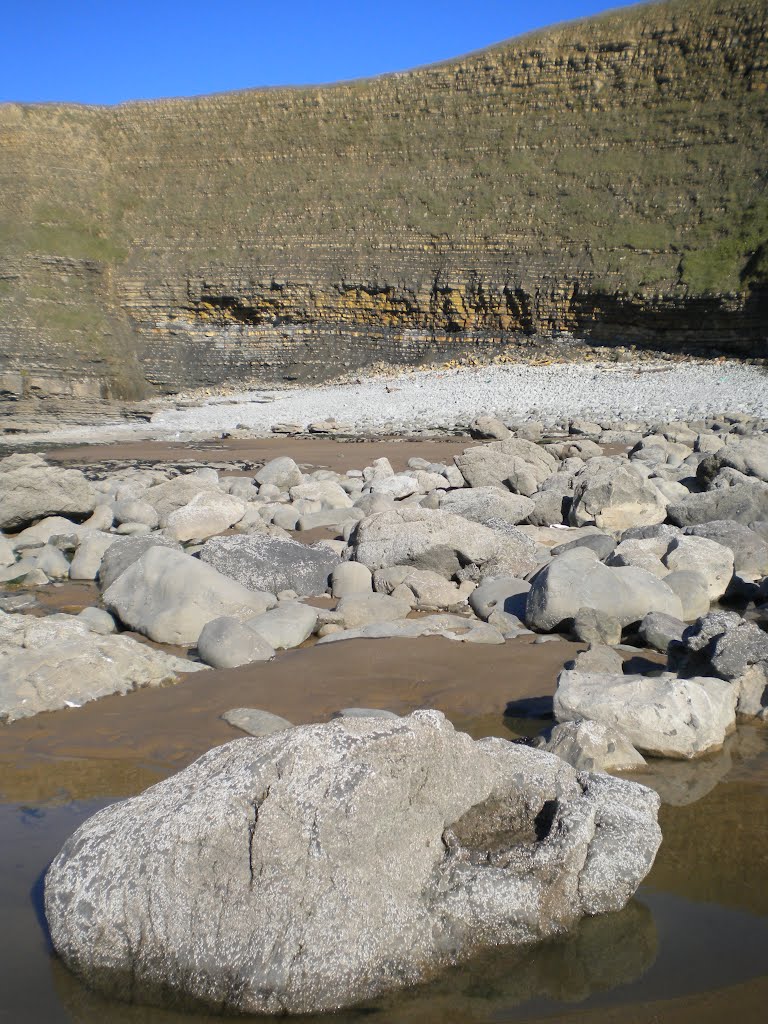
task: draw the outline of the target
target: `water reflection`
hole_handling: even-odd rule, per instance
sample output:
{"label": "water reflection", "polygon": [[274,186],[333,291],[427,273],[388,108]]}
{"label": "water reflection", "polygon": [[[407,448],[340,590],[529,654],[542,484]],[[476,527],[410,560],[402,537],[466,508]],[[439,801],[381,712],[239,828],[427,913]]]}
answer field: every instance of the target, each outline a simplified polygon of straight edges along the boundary
{"label": "water reflection", "polygon": [[[489,951],[441,975],[431,983],[331,1016],[289,1017],[281,1019],[309,1024],[355,1024],[372,1016],[383,1024],[432,1024],[436,1022],[487,1021],[541,997],[558,1002],[581,1002],[594,993],[609,990],[641,978],[657,957],[657,935],[652,913],[644,904],[634,900],[620,913],[585,919],[571,935],[558,941],[524,949],[508,948]],[[58,960],[50,961],[56,993],[72,1024],[130,1024],[201,1024],[223,1019],[210,1016],[198,1016],[113,1003],[85,988]]]}

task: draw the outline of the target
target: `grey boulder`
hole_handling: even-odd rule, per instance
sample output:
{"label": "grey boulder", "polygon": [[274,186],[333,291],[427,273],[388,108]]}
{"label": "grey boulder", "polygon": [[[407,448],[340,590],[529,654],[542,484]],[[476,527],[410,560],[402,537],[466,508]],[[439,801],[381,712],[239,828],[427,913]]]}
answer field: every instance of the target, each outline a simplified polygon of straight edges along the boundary
{"label": "grey boulder", "polygon": [[647,788],[605,775],[579,773],[556,757],[498,739],[475,742],[452,727],[438,711],[422,711],[401,719],[344,716],[322,725],[302,726],[257,739],[241,739],[210,751],[187,769],[133,798],[103,809],[82,825],[53,861],[45,879],[45,910],[53,945],[65,964],[93,988],[121,1000],[243,1014],[309,1013],[333,1010],[430,977],[438,970],[488,945],[528,943],[561,934],[581,917],[623,908],[651,866],[662,836],[656,820],[659,798]]}
{"label": "grey boulder", "polygon": [[742,523],[726,520],[717,520],[707,523],[688,527],[685,532],[691,535],[708,539],[726,547],[732,551],[734,558],[734,569],[738,572],[744,571],[764,575],[768,574],[768,543],[755,531]]}
{"label": "grey boulder", "polygon": [[565,669],[559,676],[553,704],[556,721],[563,722],[588,719],[621,731],[637,750],[654,756],[689,759],[720,749],[726,736],[735,728],[735,710],[737,694],[733,686],[721,679],[700,677],[681,679],[669,674],[657,677],[594,674]]}
{"label": "grey boulder", "polygon": [[261,486],[270,484],[276,487],[281,491],[286,491],[303,483],[303,474],[294,460],[289,457],[278,457],[266,463],[255,475],[256,482]]}
{"label": "grey boulder", "polygon": [[632,526],[662,523],[667,516],[666,501],[659,491],[626,461],[607,457],[597,457],[591,459],[576,480],[573,501],[569,515],[571,524],[577,526],[593,524],[602,529],[618,532]]}
{"label": "grey boulder", "polygon": [[110,546],[119,539],[113,534],[107,534],[96,530],[87,534],[80,534],[80,542],[69,567],[69,578],[75,580],[95,580],[98,576],[104,555]]}
{"label": "grey boulder", "polygon": [[680,641],[686,628],[684,621],[658,612],[651,612],[645,616],[640,624],[639,631],[640,635],[648,646],[653,648],[661,653],[666,654],[672,642]]}
{"label": "grey boulder", "polygon": [[265,736],[284,731],[293,727],[292,723],[284,718],[264,710],[249,708],[235,708],[222,714],[222,719],[234,727],[255,737]]}
{"label": "grey boulder", "polygon": [[51,515],[84,516],[93,510],[97,502],[97,495],[92,486],[81,471],[50,466],[38,455],[14,454],[0,461],[0,529],[17,528],[36,519]]}
{"label": "grey boulder", "polygon": [[267,591],[276,594],[284,590],[293,590],[301,597],[321,595],[327,591],[331,574],[340,563],[338,556],[326,547],[304,545],[296,541],[262,534],[218,537],[206,542],[200,552],[200,559],[224,575],[250,589]]}
{"label": "grey boulder", "polygon": [[611,568],[600,563],[593,552],[586,548],[575,548],[553,560],[539,572],[533,580],[526,607],[526,623],[531,628],[547,632],[571,623],[582,609],[592,609],[597,616],[616,620],[622,628],[639,621],[650,611],[660,611],[682,618],[682,607],[679,599],[665,583],[646,571],[632,567]]}
{"label": "grey boulder", "polygon": [[369,594],[352,594],[341,598],[336,607],[337,620],[346,629],[355,629],[376,622],[391,621],[406,618],[411,609],[411,602],[383,593],[371,593]]}
{"label": "grey boulder", "polygon": [[486,577],[469,596],[468,603],[478,617],[487,621],[493,612],[499,610],[515,616],[520,619],[524,619],[527,600],[527,596],[531,588],[531,584],[525,580],[513,577]]}
{"label": "grey boulder", "polygon": [[220,574],[212,567],[182,552],[162,547],[151,547],[118,578],[103,594],[104,606],[129,627],[160,643],[195,645],[205,624],[213,619],[226,615],[242,620],[263,612],[275,604],[273,595],[251,590]]}
{"label": "grey boulder", "polygon": [[669,520],[676,525],[684,527],[724,520],[731,520],[747,525],[753,521],[768,519],[768,486],[757,483],[739,483],[729,487],[718,488],[701,493],[694,493],[678,502],[671,503],[667,510]]}
{"label": "grey boulder", "polygon": [[147,551],[154,547],[161,547],[181,552],[181,545],[171,540],[160,533],[152,533],[146,535],[122,537],[115,538],[114,543],[110,544],[104,553],[99,566],[98,577],[102,591],[108,589],[119,577],[123,573]]}
{"label": "grey boulder", "polygon": [[372,570],[399,565],[408,565],[434,571],[447,578],[453,576],[461,567],[470,563],[480,565],[490,561],[498,554],[500,547],[499,533],[461,517],[438,510],[407,507],[374,515],[358,524],[353,540],[355,560],[362,563]]}
{"label": "grey boulder", "polygon": [[539,748],[560,757],[573,767],[580,771],[624,772],[642,768],[646,763],[644,759],[621,732],[602,723],[588,720],[577,720],[556,725],[545,741],[539,744]]}
{"label": "grey boulder", "polygon": [[277,607],[247,621],[247,627],[257,633],[274,649],[287,649],[299,646],[311,635],[318,621],[317,609],[294,601],[281,604]]}
{"label": "grey boulder", "polygon": [[222,616],[208,622],[204,625],[197,642],[198,654],[205,663],[216,669],[237,667],[259,661],[267,661],[275,656],[275,650],[264,638],[233,617]]}
{"label": "grey boulder", "polygon": [[529,496],[537,490],[539,485],[557,470],[558,462],[553,456],[541,447],[531,442],[513,437],[481,446],[469,448],[453,460],[470,487],[507,487],[516,493]]}
{"label": "grey boulder", "polygon": [[494,528],[505,525],[513,526],[525,520],[534,509],[534,502],[527,497],[503,491],[495,487],[475,487],[454,490],[447,492],[440,502],[440,507],[443,511],[462,516],[467,519]]}

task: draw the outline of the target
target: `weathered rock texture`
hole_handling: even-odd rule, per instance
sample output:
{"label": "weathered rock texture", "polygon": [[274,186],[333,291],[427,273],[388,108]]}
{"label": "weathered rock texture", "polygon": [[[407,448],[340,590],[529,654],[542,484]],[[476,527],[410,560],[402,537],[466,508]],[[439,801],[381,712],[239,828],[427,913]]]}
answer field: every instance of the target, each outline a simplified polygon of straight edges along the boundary
{"label": "weathered rock texture", "polygon": [[669,0],[542,31],[457,60],[402,74],[326,87],[264,90],[103,108],[6,104],[0,108],[3,186],[0,190],[0,382],[9,392],[136,393],[148,382],[167,389],[231,380],[317,379],[379,360],[412,363],[478,350],[492,354],[515,340],[567,332],[589,339],[759,352],[765,341],[767,206],[764,189],[768,90],[768,12],[763,0]]}
{"label": "weathered rock texture", "polygon": [[563,932],[584,915],[621,909],[649,870],[660,841],[657,794],[626,781],[576,771],[556,757],[497,739],[474,742],[432,710],[401,719],[345,716],[323,725],[297,727],[255,740],[242,739],[210,751],[188,769],[133,799],[99,811],[67,842],[46,875],[46,912],[54,945],[64,961],[92,987],[131,1001],[210,1007],[217,1012],[288,1013],[328,1010],[422,979],[484,945],[527,942]]}

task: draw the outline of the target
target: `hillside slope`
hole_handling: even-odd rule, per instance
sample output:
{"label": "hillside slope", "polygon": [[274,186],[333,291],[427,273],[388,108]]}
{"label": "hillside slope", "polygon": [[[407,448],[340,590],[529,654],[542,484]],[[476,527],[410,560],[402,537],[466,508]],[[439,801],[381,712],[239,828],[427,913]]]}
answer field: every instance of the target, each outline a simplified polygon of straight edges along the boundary
{"label": "hillside slope", "polygon": [[413,362],[471,351],[496,352],[512,339],[569,333],[590,340],[766,354],[768,294],[768,4],[763,0],[668,0],[542,31],[454,61],[381,78],[313,88],[280,88],[105,108],[8,104],[0,106],[0,372],[8,390],[140,393],[145,381],[165,389],[225,381],[317,379],[376,361]]}

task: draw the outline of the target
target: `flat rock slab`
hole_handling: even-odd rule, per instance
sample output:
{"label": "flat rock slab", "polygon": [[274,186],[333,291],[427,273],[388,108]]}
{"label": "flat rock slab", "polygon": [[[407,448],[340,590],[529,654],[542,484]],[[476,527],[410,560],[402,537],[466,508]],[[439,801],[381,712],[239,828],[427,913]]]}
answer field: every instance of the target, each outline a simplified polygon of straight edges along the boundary
{"label": "flat rock slab", "polygon": [[471,643],[480,643],[503,644],[505,639],[500,631],[487,623],[447,613],[412,619],[402,619],[391,621],[381,621],[358,628],[344,629],[320,638],[318,644],[361,638],[375,639],[379,638],[415,638],[423,636],[441,636],[447,639]]}
{"label": "flat rock slab", "polygon": [[657,794],[628,781],[576,771],[556,757],[499,739],[471,740],[433,710],[397,719],[344,716],[322,725],[301,726],[257,739],[241,739],[209,751],[186,770],[135,797],[103,809],[81,826],[52,863],[45,880],[45,909],[53,945],[65,964],[94,989],[122,1000],[160,1005],[171,999],[177,1008],[207,1008],[219,1014],[279,1014],[330,1011],[430,977],[439,969],[489,945],[528,943],[561,934],[583,916],[622,909],[651,867],[660,841]]}
{"label": "flat rock slab", "polygon": [[200,558],[225,576],[253,590],[262,590],[277,594],[285,590],[294,590],[298,596],[318,596],[326,593],[332,572],[340,563],[338,556],[326,547],[308,546],[289,539],[276,538],[261,534],[218,537],[207,541],[200,553]]}
{"label": "flat rock slab", "polygon": [[79,706],[87,702],[112,694],[124,694],[140,688],[175,682],[184,674],[201,670],[204,666],[161,652],[127,637],[93,633],[86,621],[68,616],[52,616],[40,619],[31,616],[0,613],[0,722],[10,722],[46,711]]}

